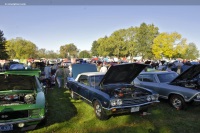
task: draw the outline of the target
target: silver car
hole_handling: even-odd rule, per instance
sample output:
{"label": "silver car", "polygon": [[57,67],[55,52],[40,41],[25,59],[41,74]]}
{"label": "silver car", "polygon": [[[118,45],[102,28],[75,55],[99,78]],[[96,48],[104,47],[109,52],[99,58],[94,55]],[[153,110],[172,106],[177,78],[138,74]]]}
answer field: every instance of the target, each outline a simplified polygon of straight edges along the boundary
{"label": "silver car", "polygon": [[195,102],[200,102],[200,64],[196,65],[194,65],[179,75],[177,73],[173,72],[162,71],[152,72],[143,72],[141,73],[133,81],[136,86],[141,86],[155,91],[159,93],[159,97],[161,98],[168,99],[170,103],[174,108],[179,109],[183,109],[186,107],[186,103]]}

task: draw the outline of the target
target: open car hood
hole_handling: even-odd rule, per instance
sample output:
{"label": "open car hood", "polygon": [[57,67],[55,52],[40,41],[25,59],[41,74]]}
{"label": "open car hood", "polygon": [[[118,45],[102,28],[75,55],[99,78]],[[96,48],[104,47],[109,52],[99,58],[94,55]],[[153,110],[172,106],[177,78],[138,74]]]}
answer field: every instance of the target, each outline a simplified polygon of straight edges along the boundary
{"label": "open car hood", "polygon": [[97,72],[97,68],[95,64],[72,64],[72,76],[75,80],[77,76],[77,75],[81,73],[88,72]]}
{"label": "open car hood", "polygon": [[107,72],[103,78],[100,83],[100,85],[110,84],[117,83],[128,83],[128,84],[132,82],[138,75],[147,65],[143,64],[133,63],[130,63],[126,64],[114,65],[109,68]]}
{"label": "open car hood", "polygon": [[19,75],[26,75],[39,77],[41,72],[41,70],[39,69],[27,69],[21,70],[22,69],[18,70],[10,70],[3,72],[0,73],[0,74],[4,74]]}
{"label": "open car hood", "polygon": [[196,65],[194,65],[189,68],[178,76],[173,80],[172,79],[171,83],[175,83],[181,81],[182,80],[186,81],[184,80],[190,80],[196,77],[200,74],[200,64]]}
{"label": "open car hood", "polygon": [[39,75],[41,71],[37,69],[32,70],[32,69],[28,70],[11,70],[3,72],[0,73],[0,91],[13,90],[32,90],[36,88],[35,78],[38,77],[39,77]]}
{"label": "open car hood", "polygon": [[0,91],[15,90],[32,90],[36,88],[35,81],[35,76],[21,75],[17,75],[7,74],[3,75],[5,74],[0,74]]}

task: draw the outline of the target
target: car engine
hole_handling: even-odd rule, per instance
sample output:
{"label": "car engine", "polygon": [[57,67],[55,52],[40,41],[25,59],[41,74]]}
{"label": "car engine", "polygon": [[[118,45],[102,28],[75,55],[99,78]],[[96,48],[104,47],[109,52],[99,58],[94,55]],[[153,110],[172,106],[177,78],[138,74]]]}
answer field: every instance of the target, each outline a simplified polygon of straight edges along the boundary
{"label": "car engine", "polygon": [[12,95],[0,95],[0,105],[11,105],[26,104],[31,104],[35,103],[35,96],[32,94],[14,94]]}
{"label": "car engine", "polygon": [[114,88],[110,89],[112,88],[106,89],[106,90],[105,92],[109,94],[111,96],[113,96],[117,98],[132,98],[144,96],[149,94],[150,93],[146,91],[141,89],[137,89],[137,87],[118,87],[120,88],[112,89]]}
{"label": "car engine", "polygon": [[196,90],[200,90],[200,78],[194,78],[196,79],[189,80],[185,80],[177,82],[176,82],[175,86],[176,85],[183,87],[194,89]]}

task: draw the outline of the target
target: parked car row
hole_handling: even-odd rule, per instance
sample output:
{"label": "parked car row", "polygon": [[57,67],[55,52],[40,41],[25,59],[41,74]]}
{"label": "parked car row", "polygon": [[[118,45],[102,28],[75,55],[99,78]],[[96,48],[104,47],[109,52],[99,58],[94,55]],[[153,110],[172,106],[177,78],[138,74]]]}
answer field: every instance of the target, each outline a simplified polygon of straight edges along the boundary
{"label": "parked car row", "polygon": [[179,76],[177,73],[173,72],[160,71],[158,72],[144,72],[140,73],[134,81],[134,84],[138,86],[147,88],[155,91],[159,93],[159,97],[161,98],[168,99],[170,103],[174,108],[179,109],[183,109],[186,107],[186,103],[196,102],[200,102],[200,64],[197,64],[192,66],[181,74]]}
{"label": "parked car row", "polygon": [[184,109],[188,103],[196,102],[200,102],[200,64],[193,65],[186,71],[179,75],[175,72],[160,71],[142,72],[142,70],[148,65],[133,63],[124,64],[116,65],[111,66],[107,73],[95,72],[89,72],[77,74],[76,79],[68,81],[67,86],[71,93],[71,97],[75,99],[82,99],[88,103],[94,108],[97,118],[102,120],[107,119],[111,116],[116,114],[133,113],[131,112],[145,111],[151,105],[158,102],[158,97],[161,98],[168,99],[171,105],[177,110]]}
{"label": "parked car row", "polygon": [[[184,109],[187,103],[194,102],[200,102],[200,64],[194,65],[181,74],[179,75],[174,72],[166,72],[162,71],[158,72],[141,72],[148,66],[144,64],[132,63],[112,65],[106,73],[101,72],[97,72],[97,67],[93,64],[72,64],[72,77],[68,79],[66,85],[68,88],[73,99],[81,99],[86,102],[94,108],[94,112],[97,118],[101,120],[106,120],[115,115],[120,114],[129,114],[137,112],[146,112],[151,107],[159,102],[159,98],[168,99],[172,106],[177,109]],[[18,129],[22,130],[27,130],[35,128],[38,124],[45,123],[47,110],[46,105],[45,91],[39,79],[41,72],[39,69],[31,69],[15,70],[16,69],[3,72],[0,73],[0,131],[10,131]]]}

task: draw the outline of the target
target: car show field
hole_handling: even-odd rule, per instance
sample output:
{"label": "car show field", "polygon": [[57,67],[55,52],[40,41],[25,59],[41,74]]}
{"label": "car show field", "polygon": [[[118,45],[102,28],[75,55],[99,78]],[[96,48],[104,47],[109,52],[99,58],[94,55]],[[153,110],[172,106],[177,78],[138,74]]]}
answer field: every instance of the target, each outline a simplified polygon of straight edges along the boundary
{"label": "car show field", "polygon": [[41,126],[34,130],[28,132],[33,133],[49,132],[58,133],[70,133],[74,132],[79,133],[113,133],[111,132],[119,133],[123,133],[121,132],[127,133],[131,132],[138,133],[150,133],[148,132],[157,133],[175,133],[179,132],[184,133],[199,133],[200,129],[199,124],[200,126],[200,121],[197,120],[200,118],[200,105],[193,105],[193,104],[184,110],[177,110],[173,108],[170,108],[167,101],[163,100],[157,105],[152,107],[148,112],[149,114],[143,116],[139,113],[130,114],[121,116],[121,115],[109,118],[109,120],[103,121],[97,119],[94,112],[94,109],[81,100],[75,100],[71,99],[69,90],[64,89],[60,89],[56,88],[48,91],[47,99],[48,103],[47,122],[45,126]]}

